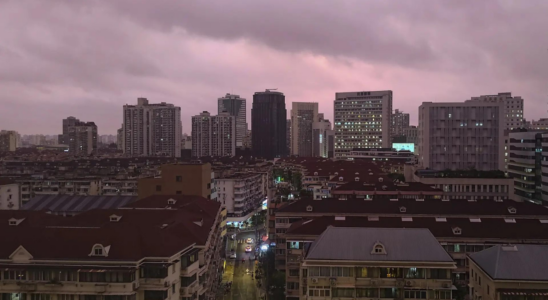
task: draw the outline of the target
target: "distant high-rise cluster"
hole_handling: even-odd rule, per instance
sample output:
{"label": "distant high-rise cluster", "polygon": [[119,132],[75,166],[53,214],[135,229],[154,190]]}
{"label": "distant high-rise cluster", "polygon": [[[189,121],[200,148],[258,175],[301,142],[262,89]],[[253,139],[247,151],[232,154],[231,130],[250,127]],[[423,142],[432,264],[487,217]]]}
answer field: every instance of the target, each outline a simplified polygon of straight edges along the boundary
{"label": "distant high-rise cluster", "polygon": [[123,110],[123,125],[122,130],[123,136],[122,140],[123,144],[122,147],[125,155],[132,156],[164,156],[181,157],[181,139],[182,135],[181,114],[181,108],[164,102],[157,104],[150,104],[147,98],[138,98],[138,105],[124,105]]}
{"label": "distant high-rise cluster", "polygon": [[3,130],[1,131],[0,132],[0,152],[4,152],[15,151],[18,146],[18,145],[20,138],[19,134],[15,131],[9,130]]}

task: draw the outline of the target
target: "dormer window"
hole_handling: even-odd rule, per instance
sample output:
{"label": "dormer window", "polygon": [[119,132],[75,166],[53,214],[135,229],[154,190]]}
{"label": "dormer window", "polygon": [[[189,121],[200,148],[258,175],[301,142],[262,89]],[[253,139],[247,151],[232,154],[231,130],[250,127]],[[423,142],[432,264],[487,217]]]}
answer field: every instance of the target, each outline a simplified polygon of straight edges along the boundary
{"label": "dormer window", "polygon": [[312,212],[313,211],[313,207],[309,205],[309,206],[306,207],[306,211],[308,212]]}
{"label": "dormer window", "polygon": [[383,244],[379,242],[376,242],[373,247],[371,254],[382,255],[386,255],[387,253],[385,248]]}
{"label": "dormer window", "polygon": [[343,177],[339,177],[339,181],[343,181]]}
{"label": "dormer window", "polygon": [[314,172],[314,175],[317,176],[318,176],[318,172]]}
{"label": "dormer window", "polygon": [[18,226],[23,220],[24,222],[24,218],[20,219],[11,218],[10,220],[9,218],[9,226]]}
{"label": "dormer window", "polygon": [[113,222],[119,222],[122,217],[123,216],[119,216],[114,214],[110,216],[110,221]]}
{"label": "dormer window", "polygon": [[461,235],[462,231],[461,228],[457,227],[453,227],[452,230],[454,235]]}
{"label": "dormer window", "polygon": [[358,182],[360,180],[359,177],[355,177],[355,181]]}
{"label": "dormer window", "polygon": [[104,247],[103,245],[99,244],[95,244],[92,248],[92,250],[89,256],[100,256],[107,257],[109,252],[110,246],[108,246]]}
{"label": "dormer window", "polygon": [[509,207],[508,208],[508,212],[511,214],[515,214],[517,213],[517,209],[511,206]]}
{"label": "dormer window", "polygon": [[336,172],[333,174],[337,175],[340,173]]}
{"label": "dormer window", "polygon": [[403,206],[399,208],[399,209],[401,213],[405,213],[406,211],[406,207]]}
{"label": "dormer window", "polygon": [[173,205],[177,202],[176,201],[175,199],[168,199],[168,205]]}

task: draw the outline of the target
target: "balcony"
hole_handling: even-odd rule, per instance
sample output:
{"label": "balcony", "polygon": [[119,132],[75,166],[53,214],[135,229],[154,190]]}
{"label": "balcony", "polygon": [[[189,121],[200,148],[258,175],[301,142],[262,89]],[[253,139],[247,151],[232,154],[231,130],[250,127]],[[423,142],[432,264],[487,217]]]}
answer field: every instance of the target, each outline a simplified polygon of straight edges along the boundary
{"label": "balcony", "polygon": [[14,281],[4,280],[2,285],[0,288],[0,292],[6,291],[26,293],[28,292],[49,294],[62,292],[69,294],[93,294],[100,293],[105,295],[128,294],[132,294],[135,290],[139,288],[139,283],[135,281],[133,282],[118,283],[106,282],[62,282],[40,281]]}
{"label": "balcony", "polygon": [[199,291],[200,286],[197,279],[193,283],[186,287],[181,287],[180,290],[181,296],[186,297],[188,297],[195,293]]}
{"label": "balcony", "polygon": [[187,277],[196,273],[199,269],[199,262],[198,260],[196,261],[187,267],[181,269],[181,276],[185,276]]}

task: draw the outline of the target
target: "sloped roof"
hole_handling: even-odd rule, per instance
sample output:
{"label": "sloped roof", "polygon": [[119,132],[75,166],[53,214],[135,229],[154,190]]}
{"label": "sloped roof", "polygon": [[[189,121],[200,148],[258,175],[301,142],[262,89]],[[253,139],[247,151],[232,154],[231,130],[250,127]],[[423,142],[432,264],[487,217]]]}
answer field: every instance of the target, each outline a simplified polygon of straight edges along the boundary
{"label": "sloped roof", "polygon": [[[396,261],[403,262],[407,261],[426,262],[453,262],[450,256],[441,246],[434,236],[426,229],[390,228],[374,228],[328,227],[325,231],[313,244],[307,256],[306,260],[340,260],[363,261]],[[381,243],[386,250],[386,254],[380,255],[371,253],[376,243]]]}
{"label": "sloped roof", "polygon": [[548,245],[531,245],[519,244],[510,246],[498,245],[476,253],[470,254],[469,257],[484,271],[493,279],[498,280],[520,280],[543,281],[548,281]]}
{"label": "sloped roof", "polygon": [[137,196],[82,196],[60,195],[37,195],[25,204],[22,209],[25,210],[38,210],[58,212],[80,212],[95,209],[111,209],[125,206],[137,200]]}

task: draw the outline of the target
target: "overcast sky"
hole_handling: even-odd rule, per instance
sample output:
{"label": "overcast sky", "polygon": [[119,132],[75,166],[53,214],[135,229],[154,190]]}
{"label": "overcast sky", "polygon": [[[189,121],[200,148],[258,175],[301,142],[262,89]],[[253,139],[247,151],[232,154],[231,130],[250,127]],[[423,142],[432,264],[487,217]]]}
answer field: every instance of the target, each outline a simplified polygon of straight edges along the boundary
{"label": "overcast sky", "polygon": [[548,116],[548,1],[541,0],[375,1],[325,1],[207,0],[162,1],[138,0],[87,1],[0,0],[0,129],[16,130],[23,134],[57,134],[61,132],[61,120],[68,116],[96,122],[100,134],[115,134],[122,121],[122,105],[136,103],[137,97],[146,97],[152,102],[168,102],[182,107],[183,132],[190,133],[190,117],[204,110],[216,113],[218,97],[230,92],[247,98],[249,120],[253,92],[276,87],[285,94],[288,116],[292,101],[320,102],[320,111],[332,120],[335,91],[394,90],[394,107],[411,113],[411,122],[416,125],[418,106],[425,101],[463,101],[473,96],[510,92],[525,98],[525,117],[529,120]]}

